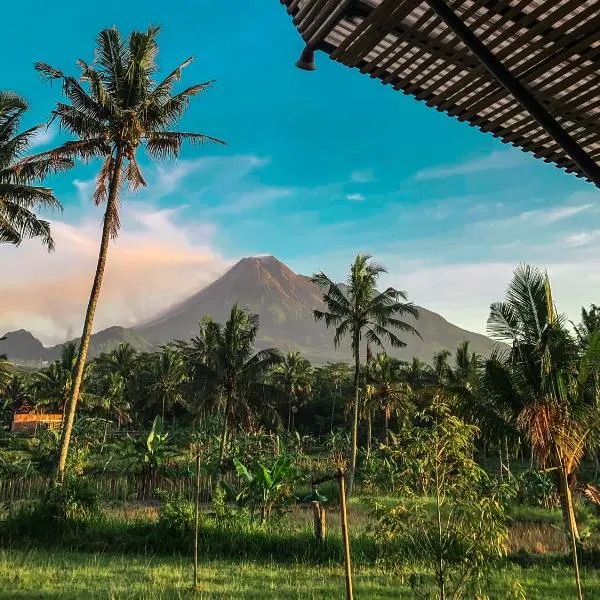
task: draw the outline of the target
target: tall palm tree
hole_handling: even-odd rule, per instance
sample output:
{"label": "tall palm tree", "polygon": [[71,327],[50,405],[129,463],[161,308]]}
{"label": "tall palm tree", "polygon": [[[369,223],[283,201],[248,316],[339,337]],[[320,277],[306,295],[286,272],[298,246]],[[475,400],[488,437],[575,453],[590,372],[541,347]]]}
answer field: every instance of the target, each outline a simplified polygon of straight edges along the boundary
{"label": "tall palm tree", "polygon": [[53,210],[62,209],[50,188],[34,185],[35,181],[43,180],[47,175],[72,167],[72,162],[68,157],[54,156],[33,156],[25,160],[23,155],[42,125],[38,125],[18,133],[21,118],[28,109],[27,101],[11,92],[0,91],[0,243],[9,243],[18,245],[26,238],[39,238],[49,251],[53,250],[54,244],[49,223],[33,212],[41,208]]}
{"label": "tall palm tree", "polygon": [[133,192],[147,185],[137,161],[137,150],[143,145],[150,158],[177,158],[184,142],[199,143],[220,141],[199,133],[172,131],[172,127],[184,113],[191,98],[207,88],[210,82],[190,86],[178,93],[173,93],[174,85],[180,78],[183,69],[191,63],[191,58],[180,64],[159,83],[155,83],[159,27],[151,27],[145,32],[133,31],[126,42],[116,29],[105,29],[98,35],[95,61],[91,64],[79,59],[80,79],[66,75],[60,70],[40,61],[35,67],[45,79],[61,81],[66,103],[58,103],[52,115],[75,139],[48,153],[49,157],[88,160],[98,158],[102,160],[102,166],[98,174],[93,199],[96,205],[105,204],[102,233],[98,260],[85,318],[76,370],[62,433],[57,473],[59,479],[63,479],[65,466],[86,358],[111,238],[116,238],[120,227],[119,196],[125,181]]}
{"label": "tall palm tree", "polygon": [[282,358],[277,349],[267,349],[255,352],[254,347],[259,327],[259,317],[242,309],[235,302],[231,309],[229,318],[223,325],[208,319],[201,324],[201,335],[195,338],[198,350],[205,355],[204,373],[214,379],[225,398],[219,453],[217,477],[218,481],[222,471],[231,415],[244,413],[249,424],[252,414],[251,400],[259,398],[261,402],[273,395],[274,389],[264,383],[265,377],[272,368],[281,362]]}
{"label": "tall palm tree", "polygon": [[272,380],[274,384],[284,390],[288,397],[288,419],[287,430],[291,432],[292,424],[292,413],[293,409],[297,404],[300,397],[310,394],[312,383],[312,368],[309,361],[304,358],[298,351],[289,351],[281,364],[276,367],[271,375]]}
{"label": "tall palm tree", "polygon": [[576,543],[579,537],[572,498],[576,472],[590,438],[598,424],[597,405],[597,387],[589,384],[600,368],[600,333],[593,335],[581,352],[566,329],[564,316],[557,315],[547,274],[528,266],[521,266],[515,270],[514,276],[508,288],[505,302],[492,304],[487,330],[494,338],[511,343],[512,347],[508,356],[494,356],[486,363],[479,395],[483,401],[483,416],[492,415],[508,421],[527,437],[540,466],[554,471],[562,508],[565,530],[571,543],[579,597],[581,597],[576,548]]}
{"label": "tall palm tree", "polygon": [[358,254],[351,266],[346,285],[342,286],[335,283],[323,272],[314,275],[311,280],[324,290],[323,300],[327,310],[314,310],[315,321],[324,320],[327,327],[335,327],[334,344],[337,348],[345,336],[349,335],[354,359],[354,396],[352,430],[352,441],[348,487],[348,496],[352,491],[356,467],[359,405],[360,401],[360,347],[364,336],[367,344],[382,347],[387,339],[392,347],[405,348],[406,344],[392,330],[419,335],[415,328],[399,318],[406,316],[418,317],[418,312],[415,306],[407,300],[406,293],[390,288],[378,293],[376,287],[379,276],[387,271],[384,267],[369,262],[372,256]]}

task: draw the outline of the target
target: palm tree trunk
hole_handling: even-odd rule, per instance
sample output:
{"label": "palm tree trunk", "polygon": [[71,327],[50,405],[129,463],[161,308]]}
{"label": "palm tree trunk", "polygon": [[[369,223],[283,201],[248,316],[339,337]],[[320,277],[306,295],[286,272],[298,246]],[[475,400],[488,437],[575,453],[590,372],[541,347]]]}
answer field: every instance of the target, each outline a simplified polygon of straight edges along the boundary
{"label": "palm tree trunk", "polygon": [[354,383],[354,401],[353,412],[352,435],[351,445],[350,466],[348,474],[348,479],[347,498],[351,496],[353,488],[356,468],[358,436],[358,418],[359,410],[360,388],[360,367],[359,344],[359,340],[355,338],[354,351],[355,364]]}
{"label": "palm tree trunk", "polygon": [[116,156],[110,183],[106,209],[104,217],[100,248],[95,275],[88,303],[77,361],[75,367],[75,376],[73,381],[68,405],[65,409],[66,418],[61,435],[57,472],[57,478],[61,483],[64,479],[65,468],[82,380],[84,372],[95,313],[100,293],[108,252],[108,248],[113,227],[113,216],[116,209],[117,197],[121,181],[121,171],[123,160],[123,155],[120,149]]}
{"label": "palm tree trunk", "polygon": [[574,510],[572,494],[564,468],[559,467],[558,472],[558,487],[561,510],[566,535],[569,541],[572,535],[578,543],[580,538]]}
{"label": "palm tree trunk", "polygon": [[372,444],[372,415],[370,411],[368,411],[367,418],[367,440],[366,444],[367,448],[366,447],[367,453],[367,458],[370,457],[370,453]]}
{"label": "palm tree trunk", "polygon": [[385,444],[389,446],[389,410],[386,408],[384,412],[384,434]]}
{"label": "palm tree trunk", "polygon": [[561,508],[563,509],[563,516],[567,518],[565,524],[567,527],[566,531],[571,551],[578,600],[583,600],[577,552],[577,545],[579,541],[579,535],[574,510],[572,495],[568,480],[568,476],[564,467],[559,467]]}

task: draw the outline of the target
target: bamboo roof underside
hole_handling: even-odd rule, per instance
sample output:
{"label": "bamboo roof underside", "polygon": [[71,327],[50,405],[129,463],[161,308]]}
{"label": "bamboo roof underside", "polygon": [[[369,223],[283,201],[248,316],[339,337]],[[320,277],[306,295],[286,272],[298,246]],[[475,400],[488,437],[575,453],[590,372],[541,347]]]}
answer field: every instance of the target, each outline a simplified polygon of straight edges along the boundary
{"label": "bamboo roof underside", "polygon": [[[565,151],[491,74],[425,2],[420,0],[280,0],[286,7],[302,37],[309,46],[327,53],[333,59],[419,100],[438,110],[456,118],[580,177],[586,177]],[[447,0],[447,4],[462,21],[532,94],[596,164],[600,156],[600,0]]]}

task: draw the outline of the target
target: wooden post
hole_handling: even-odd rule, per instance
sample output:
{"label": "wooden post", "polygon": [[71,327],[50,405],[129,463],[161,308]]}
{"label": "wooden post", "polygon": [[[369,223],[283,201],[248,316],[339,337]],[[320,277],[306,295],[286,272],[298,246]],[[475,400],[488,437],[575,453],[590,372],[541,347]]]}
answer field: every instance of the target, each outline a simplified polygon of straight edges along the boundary
{"label": "wooden post", "polygon": [[346,503],[345,475],[342,469],[340,467],[337,474],[339,489],[340,503],[341,525],[344,548],[344,555],[346,587],[346,600],[353,600],[352,578],[351,567],[350,547],[349,540],[347,516]]}
{"label": "wooden post", "polygon": [[196,464],[196,483],[195,506],[194,544],[194,591],[198,590],[198,545],[199,523],[199,509],[200,487],[200,456],[199,447],[197,447]]}
{"label": "wooden post", "polygon": [[316,538],[319,542],[324,543],[326,538],[326,511],[324,506],[319,502],[313,502],[313,518],[314,534]]}

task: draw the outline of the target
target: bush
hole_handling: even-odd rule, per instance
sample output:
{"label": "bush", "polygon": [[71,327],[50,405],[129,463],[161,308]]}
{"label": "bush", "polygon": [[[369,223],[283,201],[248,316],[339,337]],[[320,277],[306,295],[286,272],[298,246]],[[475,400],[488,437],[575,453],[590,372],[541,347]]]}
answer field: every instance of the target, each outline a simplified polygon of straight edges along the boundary
{"label": "bush", "polygon": [[534,507],[541,507],[546,509],[558,507],[559,503],[554,484],[551,478],[547,473],[535,470],[528,470],[515,477],[516,489],[516,500],[518,504]]}
{"label": "bush", "polygon": [[39,506],[41,512],[51,519],[63,520],[84,520],[100,513],[100,498],[96,487],[90,482],[84,478],[78,477],[68,477],[63,484],[53,484],[46,492]]}
{"label": "bush", "polygon": [[180,494],[161,490],[157,490],[156,494],[160,500],[158,527],[167,534],[172,536],[176,536],[181,542],[186,543],[190,541],[194,530],[194,525],[195,513],[193,504]]}

